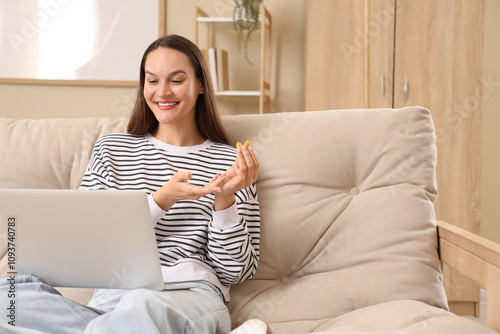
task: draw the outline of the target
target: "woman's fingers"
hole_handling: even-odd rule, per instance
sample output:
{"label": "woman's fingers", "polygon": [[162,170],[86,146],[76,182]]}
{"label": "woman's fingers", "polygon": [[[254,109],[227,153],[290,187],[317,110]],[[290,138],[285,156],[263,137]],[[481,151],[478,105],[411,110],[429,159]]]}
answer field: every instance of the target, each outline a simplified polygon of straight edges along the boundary
{"label": "woman's fingers", "polygon": [[177,172],[172,178],[174,189],[172,189],[176,192],[179,199],[198,199],[203,196],[222,190],[222,187],[224,183],[224,179],[221,175],[217,174],[204,186],[200,186],[187,182],[192,179],[192,174],[188,170],[183,172]]}
{"label": "woman's fingers", "polygon": [[244,150],[246,153],[246,149],[237,149],[236,152],[237,156],[236,160],[237,164],[237,168],[243,172],[246,176],[247,166],[246,159],[244,154]]}
{"label": "woman's fingers", "polygon": [[257,177],[260,165],[257,157],[252,147],[250,147],[248,151],[249,151],[251,159],[252,159],[253,165],[252,183],[254,183],[257,179]]}
{"label": "woman's fingers", "polygon": [[222,186],[227,182],[228,178],[229,177],[225,174],[222,175],[216,174],[212,179],[205,187],[210,186],[220,188],[217,190],[221,190]]}
{"label": "woman's fingers", "polygon": [[202,186],[196,185],[189,182],[191,180],[192,176],[191,172],[187,171],[179,171],[172,176],[166,183],[153,194],[153,197],[156,202],[162,209],[167,210],[179,200],[196,200],[206,195],[222,191],[224,185],[227,181],[227,177],[223,175],[215,175],[206,185]]}
{"label": "woman's fingers", "polygon": [[245,175],[245,187],[246,187],[250,186],[253,182],[253,174],[254,166],[252,158],[248,149],[244,146],[242,148],[242,154],[244,158],[246,169],[244,170],[243,171]]}
{"label": "woman's fingers", "polygon": [[239,168],[245,175],[245,187],[249,186],[256,181],[259,167],[259,163],[254,150],[250,147],[246,149],[246,146],[242,146],[240,150],[237,150],[237,160]]}

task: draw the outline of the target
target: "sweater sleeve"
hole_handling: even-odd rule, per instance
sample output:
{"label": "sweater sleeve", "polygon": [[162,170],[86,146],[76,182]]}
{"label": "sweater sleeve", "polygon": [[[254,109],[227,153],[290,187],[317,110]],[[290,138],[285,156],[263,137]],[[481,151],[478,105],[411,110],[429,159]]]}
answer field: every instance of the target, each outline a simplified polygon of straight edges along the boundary
{"label": "sweater sleeve", "polygon": [[227,285],[232,285],[241,282],[250,278],[254,275],[258,265],[259,259],[260,233],[260,214],[256,187],[255,184],[236,193],[236,203],[227,209],[220,212],[214,212],[213,218],[209,227],[208,246],[208,255],[209,259],[212,263],[218,277],[222,284]]}
{"label": "sweater sleeve", "polygon": [[[111,180],[110,173],[113,167],[107,160],[104,153],[106,151],[105,144],[102,140],[99,140],[94,147],[89,164],[88,164],[80,185],[80,190],[120,190]],[[166,211],[162,210],[156,203],[152,197],[152,194],[148,193],[148,202],[152,218],[153,226],[156,226],[157,222],[166,214]]]}
{"label": "sweater sleeve", "polygon": [[109,182],[108,171],[103,160],[102,155],[101,146],[102,148],[102,139],[98,140],[93,149],[89,164],[86,169],[80,184],[80,189],[85,190],[107,190],[111,189]]}

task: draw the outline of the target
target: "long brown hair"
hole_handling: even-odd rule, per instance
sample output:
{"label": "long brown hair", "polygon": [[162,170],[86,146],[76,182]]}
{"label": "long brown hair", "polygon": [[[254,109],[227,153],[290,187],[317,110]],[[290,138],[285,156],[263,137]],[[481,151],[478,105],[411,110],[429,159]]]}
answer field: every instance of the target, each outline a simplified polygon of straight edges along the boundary
{"label": "long brown hair", "polygon": [[194,69],[196,77],[201,83],[204,89],[203,93],[198,95],[195,112],[196,124],[198,130],[203,137],[213,141],[228,144],[229,142],[224,128],[220,119],[219,113],[215,99],[214,91],[208,67],[201,51],[196,45],[184,37],[177,35],[167,35],[156,40],[147,48],[143,56],[140,67],[140,78],[136,101],[128,125],[127,131],[132,134],[143,135],[157,128],[159,124],[154,114],[147,104],[143,94],[145,82],[145,64],[149,53],[161,47],[166,48],[173,49],[183,53],[189,58],[190,62]]}

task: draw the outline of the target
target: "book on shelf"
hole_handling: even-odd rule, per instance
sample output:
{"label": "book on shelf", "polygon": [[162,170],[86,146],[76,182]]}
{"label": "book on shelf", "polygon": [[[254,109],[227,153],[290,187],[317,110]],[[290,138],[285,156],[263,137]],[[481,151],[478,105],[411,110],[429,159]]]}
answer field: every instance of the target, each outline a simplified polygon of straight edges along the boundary
{"label": "book on shelf", "polygon": [[216,62],[217,72],[218,90],[221,91],[225,91],[229,90],[228,83],[229,79],[228,78],[228,55],[227,51],[220,49],[216,49]]}
{"label": "book on shelf", "polygon": [[218,91],[217,71],[216,60],[216,53],[215,48],[209,48],[208,51],[208,55],[209,61],[208,63],[210,71],[213,87],[214,91]]}
{"label": "book on shelf", "polygon": [[210,72],[211,77],[214,91],[222,91],[229,90],[228,69],[228,55],[227,51],[219,49],[213,48],[209,48],[207,49],[203,49],[202,52]]}

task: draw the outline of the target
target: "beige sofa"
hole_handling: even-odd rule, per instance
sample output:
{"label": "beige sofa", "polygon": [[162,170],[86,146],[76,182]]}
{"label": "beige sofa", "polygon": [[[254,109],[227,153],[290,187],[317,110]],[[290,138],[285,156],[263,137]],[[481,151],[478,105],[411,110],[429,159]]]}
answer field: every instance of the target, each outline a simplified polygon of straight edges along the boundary
{"label": "beige sofa", "polygon": [[[257,183],[261,208],[261,263],[254,278],[232,288],[229,305],[234,327],[249,318],[259,318],[269,323],[275,334],[322,333],[495,333],[491,329],[470,318],[459,317],[449,312],[442,282],[439,249],[442,259],[473,277],[484,288],[488,289],[488,325],[500,331],[498,319],[499,305],[500,249],[497,245],[443,223],[439,228],[439,236],[443,238],[439,248],[433,202],[437,195],[435,172],[436,159],[435,134],[430,111],[417,107],[399,109],[347,110],[230,116],[223,118],[232,142],[250,140],[262,163]],[[77,188],[96,140],[104,134],[125,131],[127,119],[75,119],[19,120],[0,119],[0,188]],[[65,295],[85,303],[91,296],[91,290],[61,289]],[[6,273],[5,229],[2,225],[0,273]],[[471,265],[482,270],[478,275]]]}

